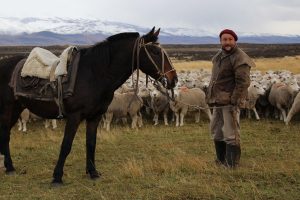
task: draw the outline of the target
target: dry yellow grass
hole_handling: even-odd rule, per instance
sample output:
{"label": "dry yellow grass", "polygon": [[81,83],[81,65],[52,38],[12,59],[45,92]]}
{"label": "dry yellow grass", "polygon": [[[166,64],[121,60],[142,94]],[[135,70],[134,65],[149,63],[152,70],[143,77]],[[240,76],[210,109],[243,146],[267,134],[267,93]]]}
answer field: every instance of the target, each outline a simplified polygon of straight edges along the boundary
{"label": "dry yellow grass", "polygon": [[143,168],[140,162],[138,161],[134,158],[129,158],[131,159],[127,159],[126,163],[123,164],[123,167],[121,173],[123,173],[125,176],[134,178],[135,177],[144,177],[144,173]]}
{"label": "dry yellow grass", "polygon": [[206,69],[211,69],[212,65],[210,61],[186,61],[176,60],[171,61],[173,62],[174,66],[177,71],[184,70],[189,70]]}
{"label": "dry yellow grass", "polygon": [[288,56],[281,58],[266,58],[254,59],[254,63],[255,62],[257,66],[257,70],[260,70],[264,72],[270,70],[288,70],[294,73],[300,73],[300,56],[286,57]]}
{"label": "dry yellow grass", "polygon": [[236,170],[230,170],[214,165],[215,153],[213,143],[210,138],[208,121],[202,121],[196,125],[191,118],[187,118],[185,126],[176,128],[173,122],[168,126],[161,125],[153,126],[151,121],[144,121],[145,126],[137,130],[133,130],[128,126],[113,124],[111,133],[99,129],[95,160],[97,168],[102,174],[101,179],[92,182],[85,174],[85,123],[81,124],[75,137],[71,152],[67,159],[64,169],[64,186],[60,188],[50,188],[51,177],[59,154],[60,145],[63,138],[64,121],[58,121],[58,128],[54,131],[49,130],[45,131],[44,126],[41,122],[34,122],[28,125],[29,132],[25,134],[19,132],[15,126],[12,130],[11,139],[11,151],[16,169],[16,174],[12,176],[5,175],[4,169],[0,169],[0,199],[60,199],[127,199],[159,199],[163,200],[172,199],[283,199],[290,200],[299,199],[300,193],[300,170],[299,159],[300,155],[299,136],[300,124],[296,120],[289,126],[285,126],[280,120],[263,120],[259,121],[243,119],[241,123],[243,133],[241,166]]}
{"label": "dry yellow grass", "polygon": [[[253,70],[259,70],[263,72],[265,72],[269,70],[288,70],[294,73],[300,73],[300,56],[295,56],[291,57],[273,58],[263,58],[253,59],[256,64],[256,68],[252,69]],[[213,64],[209,61],[184,61],[174,60],[173,63],[177,71],[184,70],[189,70],[204,69],[208,69],[210,70]]]}

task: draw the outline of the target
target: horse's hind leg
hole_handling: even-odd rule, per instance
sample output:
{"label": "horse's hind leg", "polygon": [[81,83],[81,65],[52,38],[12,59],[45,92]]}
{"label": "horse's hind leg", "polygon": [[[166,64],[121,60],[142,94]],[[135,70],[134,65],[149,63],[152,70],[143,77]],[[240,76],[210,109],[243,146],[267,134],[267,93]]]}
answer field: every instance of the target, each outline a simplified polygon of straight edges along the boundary
{"label": "horse's hind leg", "polygon": [[1,123],[0,132],[0,138],[1,154],[5,155],[4,156],[4,166],[6,169],[6,173],[9,173],[15,171],[15,169],[13,166],[12,160],[11,158],[9,145],[10,137],[10,130],[8,125],[4,124]]}
{"label": "horse's hind leg", "polygon": [[67,157],[71,150],[72,145],[76,132],[81,121],[80,114],[72,114],[68,116],[67,121],[65,126],[64,137],[61,146],[61,148],[58,161],[57,162],[56,166],[53,173],[53,178],[52,182],[54,185],[62,183],[63,169],[65,161]]}
{"label": "horse's hind leg", "polygon": [[5,107],[3,113],[1,113],[0,118],[0,151],[4,156],[4,165],[6,169],[6,173],[10,173],[14,171],[16,170],[13,166],[12,159],[11,159],[9,143],[10,141],[10,131],[11,129],[17,121],[20,114],[22,110],[22,107],[18,104],[13,104],[15,105],[10,105]]}
{"label": "horse's hind leg", "polygon": [[99,178],[100,176],[99,172],[96,170],[95,163],[95,153],[96,141],[97,129],[99,122],[101,118],[101,115],[92,120],[88,119],[86,121],[86,173],[89,174],[91,179]]}

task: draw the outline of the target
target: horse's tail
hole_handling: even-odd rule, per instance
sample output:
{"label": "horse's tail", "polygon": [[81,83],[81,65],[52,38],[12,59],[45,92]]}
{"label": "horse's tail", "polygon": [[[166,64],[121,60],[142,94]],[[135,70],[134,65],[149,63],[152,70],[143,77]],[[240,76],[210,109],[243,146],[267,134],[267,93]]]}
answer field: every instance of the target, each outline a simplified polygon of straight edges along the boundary
{"label": "horse's tail", "polygon": [[12,100],[12,91],[10,87],[9,88],[9,83],[14,70],[18,62],[25,58],[25,56],[21,55],[16,55],[6,58],[0,59],[0,154],[4,154],[4,146],[6,139],[7,141],[5,134],[6,130],[5,121],[3,120],[5,116],[5,105]]}
{"label": "horse's tail", "polygon": [[[4,106],[7,101],[8,96],[9,96],[7,92],[10,90],[10,89],[8,85],[15,67],[19,61],[25,58],[25,56],[23,55],[17,55],[1,59],[0,62],[0,117],[2,113]],[[1,121],[0,122],[0,127],[1,125]]]}

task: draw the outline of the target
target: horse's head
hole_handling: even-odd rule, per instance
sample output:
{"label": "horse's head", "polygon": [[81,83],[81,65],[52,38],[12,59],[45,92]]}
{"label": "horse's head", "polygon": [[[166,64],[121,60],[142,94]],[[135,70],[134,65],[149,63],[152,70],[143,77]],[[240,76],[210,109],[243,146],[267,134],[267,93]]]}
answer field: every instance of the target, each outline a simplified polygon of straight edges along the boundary
{"label": "horse's head", "polygon": [[141,70],[145,73],[149,75],[156,80],[160,81],[166,89],[171,89],[175,87],[178,80],[177,77],[176,71],[173,66],[166,52],[160,45],[157,41],[160,29],[155,32],[155,26],[150,32],[140,38],[137,45],[138,50],[139,54],[137,57],[139,57],[139,66]]}

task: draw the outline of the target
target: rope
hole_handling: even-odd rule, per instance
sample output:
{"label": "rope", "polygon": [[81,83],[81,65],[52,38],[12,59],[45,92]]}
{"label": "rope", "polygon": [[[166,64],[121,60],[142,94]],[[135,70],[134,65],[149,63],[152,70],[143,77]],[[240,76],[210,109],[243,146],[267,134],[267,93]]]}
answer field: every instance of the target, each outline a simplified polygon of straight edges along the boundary
{"label": "rope", "polygon": [[[164,92],[160,86],[159,82],[157,80],[158,80],[165,81],[162,79],[166,79],[166,74],[167,74],[173,71],[176,71],[172,64],[168,55],[166,51],[161,47],[155,43],[151,42],[145,44],[143,38],[137,38],[135,41],[132,54],[132,84],[134,88],[134,79],[133,75],[135,68],[134,64],[136,63],[137,77],[135,87],[135,94],[138,98],[139,80],[139,72],[140,62],[139,64],[140,58],[140,51],[142,47],[143,47],[148,58],[157,70],[157,74],[158,73],[160,77],[156,80],[154,81],[152,81],[149,76],[149,80],[153,82],[153,84],[160,92],[168,97],[168,100],[170,100],[174,101],[174,92],[173,88],[171,91],[172,93],[172,97],[170,97],[168,92]],[[148,45],[156,46],[160,48],[161,56],[161,62],[162,68],[160,69],[155,61],[154,61],[147,48]],[[165,56],[166,56],[171,66],[171,68],[169,71],[165,72],[164,63],[165,65]],[[146,87],[148,87],[148,74],[146,77]]]}
{"label": "rope", "polygon": [[60,75],[58,78],[58,97],[57,97],[59,105],[58,108],[59,106],[59,115],[57,117],[58,119],[62,119],[63,118],[63,114],[65,113],[64,109],[63,98],[63,93],[62,82],[62,78]]}
{"label": "rope", "polygon": [[216,106],[212,106],[204,107],[196,105],[190,104],[180,101],[176,100],[174,97],[174,90],[171,90],[172,94],[172,97],[170,97],[168,92],[164,92],[161,87],[158,81],[154,80],[153,80],[150,78],[149,78],[152,83],[158,91],[159,91],[164,95],[168,97],[168,99],[176,103],[176,102],[185,105],[192,107],[194,107],[200,110],[211,109],[215,109],[234,107],[234,105],[230,105]]}
{"label": "rope", "polygon": [[176,100],[176,102],[183,104],[188,106],[197,108],[199,110],[214,109],[227,108],[231,107],[235,107],[234,105],[230,105],[218,106],[214,106],[210,107],[212,106],[204,107],[196,105],[188,104],[184,102]]}

